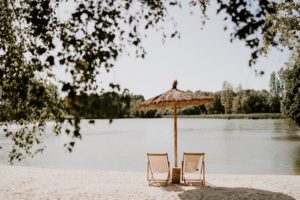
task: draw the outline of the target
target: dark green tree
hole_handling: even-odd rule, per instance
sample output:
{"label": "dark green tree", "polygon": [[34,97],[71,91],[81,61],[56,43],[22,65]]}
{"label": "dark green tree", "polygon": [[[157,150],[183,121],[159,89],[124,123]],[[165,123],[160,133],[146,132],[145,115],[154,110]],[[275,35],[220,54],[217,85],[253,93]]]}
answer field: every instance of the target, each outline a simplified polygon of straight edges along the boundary
{"label": "dark green tree", "polygon": [[138,109],[137,108],[136,106],[140,103],[142,103],[145,99],[143,95],[135,95],[131,94],[130,97],[130,116],[133,117],[140,117],[141,115],[141,113],[142,111]]}
{"label": "dark green tree", "polygon": [[232,112],[232,104],[235,94],[233,90],[233,88],[231,84],[229,82],[225,81],[223,83],[221,97],[221,102],[224,107],[225,113],[226,114],[231,114]]}
{"label": "dark green tree", "polygon": [[241,102],[242,106],[242,112],[245,113],[265,113],[270,111],[267,101],[269,94],[266,90],[257,91],[253,90],[244,90],[242,96]]}
{"label": "dark green tree", "polygon": [[243,113],[243,108],[241,100],[242,102],[242,93],[238,93],[233,99],[232,106],[232,113],[237,114]]}
{"label": "dark green tree", "polygon": [[300,48],[293,56],[287,66],[283,73],[285,82],[284,85],[284,93],[282,105],[282,112],[288,117],[292,118],[299,126],[300,124],[300,55]]}
{"label": "dark green tree", "polygon": [[232,112],[236,114],[243,113],[241,100],[242,98],[243,90],[241,85],[240,85],[236,88],[235,97],[233,98],[232,107]]}
{"label": "dark green tree", "polygon": [[[92,94],[88,95],[85,93],[78,97],[80,100],[78,109],[73,112],[67,114],[73,115],[77,115],[81,118],[90,119],[109,119],[118,118],[129,117],[130,113],[130,95],[125,92],[125,93],[120,94],[116,92],[106,92],[100,95],[96,94]],[[67,108],[69,106],[67,97],[64,102]]]}
{"label": "dark green tree", "polygon": [[270,76],[270,80],[269,84],[270,90],[270,94],[268,99],[268,103],[271,109],[271,112],[280,113],[280,106],[282,90],[282,85],[280,81],[275,72],[272,72]]}
{"label": "dark green tree", "polygon": [[224,112],[224,107],[221,102],[221,93],[223,92],[215,92],[214,94],[213,92],[214,99],[215,99],[213,103],[214,104],[211,104],[207,105],[209,115],[210,114],[224,114],[225,110]]}

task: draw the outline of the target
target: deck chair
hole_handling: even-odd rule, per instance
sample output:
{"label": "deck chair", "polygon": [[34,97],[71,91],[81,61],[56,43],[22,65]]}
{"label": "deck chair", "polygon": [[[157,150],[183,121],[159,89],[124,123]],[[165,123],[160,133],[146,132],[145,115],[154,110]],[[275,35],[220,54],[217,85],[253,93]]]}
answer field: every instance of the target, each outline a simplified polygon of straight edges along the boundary
{"label": "deck chair", "polygon": [[198,183],[203,185],[204,187],[205,185],[205,161],[204,159],[205,153],[183,153],[182,170],[182,180],[186,185],[191,184]]}
{"label": "deck chair", "polygon": [[166,186],[169,183],[170,179],[170,164],[167,153],[161,154],[152,154],[148,153],[147,155],[148,159],[147,172],[147,179],[149,183],[149,185],[152,185],[154,183],[165,183]]}

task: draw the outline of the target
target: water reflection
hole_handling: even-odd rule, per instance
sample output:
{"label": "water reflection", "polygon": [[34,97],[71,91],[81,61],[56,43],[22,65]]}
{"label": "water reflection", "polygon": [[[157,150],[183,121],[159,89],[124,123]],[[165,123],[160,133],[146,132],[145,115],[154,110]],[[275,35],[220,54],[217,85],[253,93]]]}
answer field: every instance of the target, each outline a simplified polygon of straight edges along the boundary
{"label": "water reflection", "polygon": [[295,174],[300,174],[300,127],[296,126],[294,121],[290,120],[275,120],[274,122],[273,131],[276,135],[275,134],[272,138],[275,140],[279,140],[291,142],[288,144],[292,145],[295,144],[295,149],[285,156],[289,157],[291,157],[293,161],[293,166]]}
{"label": "water reflection", "polygon": [[299,176],[300,172],[300,144],[296,150],[295,149],[294,158],[294,166],[295,174],[298,174]]}
{"label": "water reflection", "polygon": [[299,142],[300,140],[300,128],[296,126],[294,122],[291,120],[275,120],[274,123],[273,128],[273,132],[278,134],[274,136],[273,135],[273,139],[283,140]]}

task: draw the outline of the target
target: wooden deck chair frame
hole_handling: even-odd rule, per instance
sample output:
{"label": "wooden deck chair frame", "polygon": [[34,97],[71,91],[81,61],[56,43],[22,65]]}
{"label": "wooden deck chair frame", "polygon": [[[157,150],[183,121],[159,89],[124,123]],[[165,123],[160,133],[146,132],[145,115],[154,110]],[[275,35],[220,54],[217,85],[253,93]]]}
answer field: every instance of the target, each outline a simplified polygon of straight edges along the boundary
{"label": "wooden deck chair frame", "polygon": [[[182,180],[187,186],[190,183],[201,183],[204,187],[205,185],[205,153],[188,153],[184,152],[183,155],[182,168],[181,173],[182,171]],[[198,170],[200,174],[200,178],[198,179],[186,179],[185,176],[185,167],[184,169],[185,161],[185,156],[188,155],[196,155],[200,156],[200,158],[199,162],[201,162],[201,163],[198,163],[198,167],[202,168],[199,170],[198,168]],[[202,159],[201,158],[202,156]],[[201,161],[202,160],[202,162]]]}
{"label": "wooden deck chair frame", "polygon": [[[147,180],[149,183],[149,185],[152,185],[154,183],[165,183],[165,185],[169,185],[168,184],[170,181],[170,164],[168,156],[168,153],[161,153],[163,154],[155,153],[147,153],[147,160],[148,158],[147,166]],[[150,160],[149,157],[151,157],[152,156],[166,156],[167,160],[168,168],[168,174],[166,179],[158,179],[154,178],[154,174],[151,168]]]}

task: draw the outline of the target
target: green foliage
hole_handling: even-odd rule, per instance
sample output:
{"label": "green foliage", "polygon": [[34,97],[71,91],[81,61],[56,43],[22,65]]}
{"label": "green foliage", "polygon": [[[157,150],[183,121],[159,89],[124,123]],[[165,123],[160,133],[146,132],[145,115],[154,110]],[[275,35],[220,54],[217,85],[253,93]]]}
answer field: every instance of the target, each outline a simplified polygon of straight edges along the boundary
{"label": "green foliage", "polygon": [[[210,96],[214,97],[214,102],[209,104],[200,105],[200,106],[191,107],[183,108],[178,111],[178,114],[183,115],[190,115],[209,114],[213,114],[224,113],[224,108],[222,104],[221,103],[221,92],[214,92],[216,93],[210,92],[201,92],[200,90],[195,93],[201,93],[206,96]],[[170,113],[166,113],[167,116]]]}
{"label": "green foliage", "polygon": [[232,108],[232,103],[234,96],[233,88],[231,84],[228,82],[224,81],[223,84],[221,96],[221,102],[224,107],[225,113],[225,114],[229,114],[233,111],[231,110]]}
{"label": "green foliage", "polygon": [[233,98],[232,107],[232,113],[236,114],[239,113],[243,113],[242,97],[242,94],[238,94]]}
{"label": "green foliage", "polygon": [[275,72],[272,72],[270,78],[269,86],[270,88],[270,92],[271,96],[276,97],[276,96],[280,96],[282,88],[281,89],[281,85],[278,78],[277,77]]}
{"label": "green foliage", "polygon": [[249,63],[250,66],[256,63],[256,61],[261,54],[268,54],[270,47],[287,47],[292,50],[296,49],[300,42],[299,34],[300,32],[300,20],[299,16],[300,12],[300,4],[298,0],[282,1],[263,0],[257,1],[242,0],[238,1],[229,0],[229,1],[218,0],[219,6],[218,12],[224,12],[226,16],[225,16],[224,20],[230,20],[234,25],[234,32],[231,33],[231,41],[234,39],[238,39],[244,41],[246,46],[253,49]]}
{"label": "green foliage", "polygon": [[[1,127],[6,136],[12,140],[13,144],[9,157],[11,163],[15,160],[20,160],[28,156],[33,156],[38,153],[43,151],[44,146],[42,144],[42,133],[44,132],[46,123],[49,120],[55,120],[56,124],[54,127],[54,133],[59,135],[61,128],[61,122],[63,122],[63,117],[64,113],[62,107],[62,103],[58,96],[56,87],[52,85],[48,85],[32,79],[28,85],[22,85],[24,93],[17,93],[18,82],[1,85],[2,95],[9,95],[10,100],[3,100],[0,106],[0,120],[4,122]],[[2,80],[7,81],[4,77]]]}
{"label": "green foliage", "polygon": [[221,101],[221,96],[222,92],[216,92],[214,93],[207,93],[207,95],[212,96],[213,96],[215,100],[214,101],[212,104],[205,105],[207,109],[207,114],[220,114],[225,112],[224,108]]}
{"label": "green foliage", "polygon": [[280,103],[282,96],[281,96],[283,88],[279,78],[277,77],[275,72],[272,72],[270,78],[269,86],[270,88],[270,95],[268,101],[268,102],[270,106],[272,111],[275,112],[280,112]]}
{"label": "green foliage", "polygon": [[136,108],[136,106],[146,100],[144,98],[142,95],[131,95],[130,97],[131,101],[130,106],[130,116],[135,117],[141,117],[143,112],[144,111],[140,111],[142,110]]}
{"label": "green foliage", "polygon": [[299,126],[300,124],[300,55],[300,48],[297,53],[293,56],[287,67],[283,72],[284,78],[285,84],[284,82],[285,88],[282,104],[282,110],[284,114],[288,117],[292,118]]}
{"label": "green foliage", "polygon": [[266,90],[257,91],[253,90],[244,90],[241,97],[241,102],[243,113],[258,113],[263,112],[261,113],[266,113],[270,112],[270,109],[268,104],[267,101],[269,94]]}
{"label": "green foliage", "polygon": [[289,0],[287,1],[282,1],[274,4],[275,12],[269,13],[266,17],[265,27],[266,31],[263,35],[263,52],[266,53],[271,46],[277,46],[281,45],[281,46],[289,48],[291,50],[296,51],[299,46],[300,42],[299,34],[300,32],[300,20],[299,16],[300,12],[300,2],[297,0]]}
{"label": "green foliage", "polygon": [[183,115],[198,115],[202,113],[200,107],[200,106],[196,107],[191,107],[179,110],[178,113],[178,114]]}
{"label": "green foliage", "polygon": [[[89,94],[91,95],[83,94],[77,98],[81,100],[79,102],[78,108],[75,112],[77,113],[69,113],[67,114],[79,116],[80,118],[91,119],[105,119],[122,118],[130,116],[130,103],[131,99],[129,94],[125,92],[126,93],[119,94],[115,92],[107,92],[100,95],[96,94]],[[64,101],[68,108],[68,97]]]}

